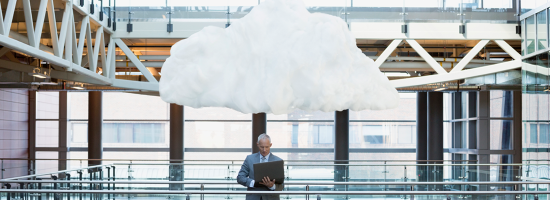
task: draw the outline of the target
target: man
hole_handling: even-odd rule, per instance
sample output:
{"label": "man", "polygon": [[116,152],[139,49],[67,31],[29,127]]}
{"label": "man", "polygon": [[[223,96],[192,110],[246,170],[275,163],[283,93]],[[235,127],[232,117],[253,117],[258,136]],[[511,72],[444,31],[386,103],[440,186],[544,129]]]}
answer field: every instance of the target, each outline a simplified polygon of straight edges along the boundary
{"label": "man", "polygon": [[[282,191],[284,186],[281,184],[275,184],[275,180],[271,181],[269,177],[263,177],[262,182],[255,185],[254,174],[254,170],[253,165],[256,163],[282,160],[282,159],[270,153],[270,148],[272,145],[270,137],[264,133],[259,136],[257,141],[257,145],[260,151],[257,153],[252,154],[247,156],[238,174],[237,178],[237,182],[242,185],[246,187],[248,191]],[[246,196],[246,200],[280,200],[279,195],[265,195],[251,194]]]}

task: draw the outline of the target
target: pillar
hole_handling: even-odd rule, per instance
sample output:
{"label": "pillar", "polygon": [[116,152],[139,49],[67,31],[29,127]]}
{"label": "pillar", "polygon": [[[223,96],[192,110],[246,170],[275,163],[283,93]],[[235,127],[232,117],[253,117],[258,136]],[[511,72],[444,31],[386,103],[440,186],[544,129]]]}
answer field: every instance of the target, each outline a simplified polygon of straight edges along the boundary
{"label": "pillar", "polygon": [[36,162],[36,109],[36,91],[29,91],[29,97],[28,118],[28,152],[29,160],[27,164],[28,164],[29,174],[34,174],[36,167],[35,168]]}
{"label": "pillar", "polygon": [[[170,163],[174,165],[170,165],[170,181],[183,181],[184,176],[183,169],[183,165],[184,153],[184,107],[176,104],[170,104]],[[183,184],[170,184],[170,190],[183,190]]]}
{"label": "pillar", "polygon": [[259,149],[256,144],[257,144],[257,140],[260,134],[266,133],[266,129],[267,123],[266,125],[267,120],[266,117],[266,113],[255,113],[257,114],[252,114],[252,153],[260,152],[259,151]]}
{"label": "pillar", "polygon": [[[417,164],[422,165],[427,164],[426,160],[428,160],[427,155],[427,122],[428,124],[427,115],[427,92],[417,92],[416,123],[416,156]],[[417,166],[417,182],[427,182],[427,170],[426,166]],[[423,189],[418,188],[422,191]]]}
{"label": "pillar", "polygon": [[[433,164],[443,164],[443,125],[443,92],[428,92],[427,99],[427,159]],[[439,182],[443,181],[443,168],[441,165],[429,170],[428,177],[430,181]],[[442,188],[436,188],[436,189],[442,190]]]}
{"label": "pillar", "polygon": [[[102,127],[103,123],[102,112],[102,91],[89,91],[88,112],[88,159],[102,159]],[[101,160],[89,160],[88,163],[89,166],[97,165],[101,165]]]}
{"label": "pillar", "polygon": [[[68,116],[68,107],[67,103],[68,99],[68,95],[67,91],[59,91],[59,112],[58,145],[59,150],[58,153],[58,171],[62,171],[67,169],[67,162],[68,144],[67,138]],[[60,174],[60,178],[64,178],[64,174]]]}
{"label": "pillar", "polygon": [[[347,164],[349,165],[349,110],[344,110],[342,111],[335,111],[335,125],[334,132],[335,136],[334,149],[334,164],[346,164],[347,165],[342,166],[336,165],[334,171],[334,182],[346,182],[348,176],[349,176]],[[345,190],[345,188],[339,185],[335,185],[335,190]]]}

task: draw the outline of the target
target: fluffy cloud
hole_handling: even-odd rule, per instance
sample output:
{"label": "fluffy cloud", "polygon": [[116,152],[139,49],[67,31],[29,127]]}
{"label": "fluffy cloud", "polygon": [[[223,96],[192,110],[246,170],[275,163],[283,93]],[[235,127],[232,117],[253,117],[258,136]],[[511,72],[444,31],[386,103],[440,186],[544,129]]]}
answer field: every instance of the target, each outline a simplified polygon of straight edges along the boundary
{"label": "fluffy cloud", "polygon": [[160,83],[160,95],[164,101],[197,108],[202,107],[227,107],[245,113],[264,113],[284,114],[299,109],[309,111],[321,110],[327,112],[348,109],[354,110],[375,109],[387,109],[397,107],[399,97],[396,90],[374,64],[373,60],[367,57],[357,48],[355,40],[344,21],[338,17],[317,13],[309,13],[301,0],[266,0],[256,7],[246,16],[236,21],[229,28],[208,27],[173,45],[170,56],[163,65]]}

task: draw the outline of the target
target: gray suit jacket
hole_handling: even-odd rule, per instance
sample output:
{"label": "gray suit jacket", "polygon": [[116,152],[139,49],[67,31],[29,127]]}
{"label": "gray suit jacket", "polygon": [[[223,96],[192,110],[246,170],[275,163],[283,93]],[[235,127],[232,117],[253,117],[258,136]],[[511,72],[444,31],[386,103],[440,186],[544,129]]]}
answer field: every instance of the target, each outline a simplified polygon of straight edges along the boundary
{"label": "gray suit jacket", "polygon": [[[242,185],[246,187],[248,191],[272,191],[264,185],[253,188],[249,187],[252,180],[254,180],[254,173],[253,164],[260,162],[260,154],[259,152],[247,156],[238,174],[237,178],[237,182]],[[262,200],[280,200],[279,195],[262,195]],[[246,195],[246,200],[260,200],[260,195]],[[271,161],[278,161],[282,159],[270,153],[268,162]],[[275,191],[282,191],[284,186],[283,184],[276,184],[275,183],[276,187]]]}

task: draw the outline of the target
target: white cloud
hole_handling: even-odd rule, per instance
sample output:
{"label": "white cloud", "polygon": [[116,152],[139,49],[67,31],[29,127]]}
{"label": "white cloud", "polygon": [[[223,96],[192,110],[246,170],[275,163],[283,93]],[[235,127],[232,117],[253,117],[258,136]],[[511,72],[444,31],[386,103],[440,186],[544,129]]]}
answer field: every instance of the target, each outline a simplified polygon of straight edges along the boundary
{"label": "white cloud", "polygon": [[327,112],[338,110],[388,109],[397,107],[399,96],[396,90],[374,64],[373,60],[365,56],[356,46],[355,40],[344,21],[338,17],[317,13],[309,14],[301,0],[266,0],[256,7],[246,16],[236,21],[228,28],[208,27],[173,45],[170,56],[163,65],[160,83],[160,95],[164,101],[193,107],[228,107],[244,113],[264,113],[285,114],[297,109],[309,111],[321,110]]}

